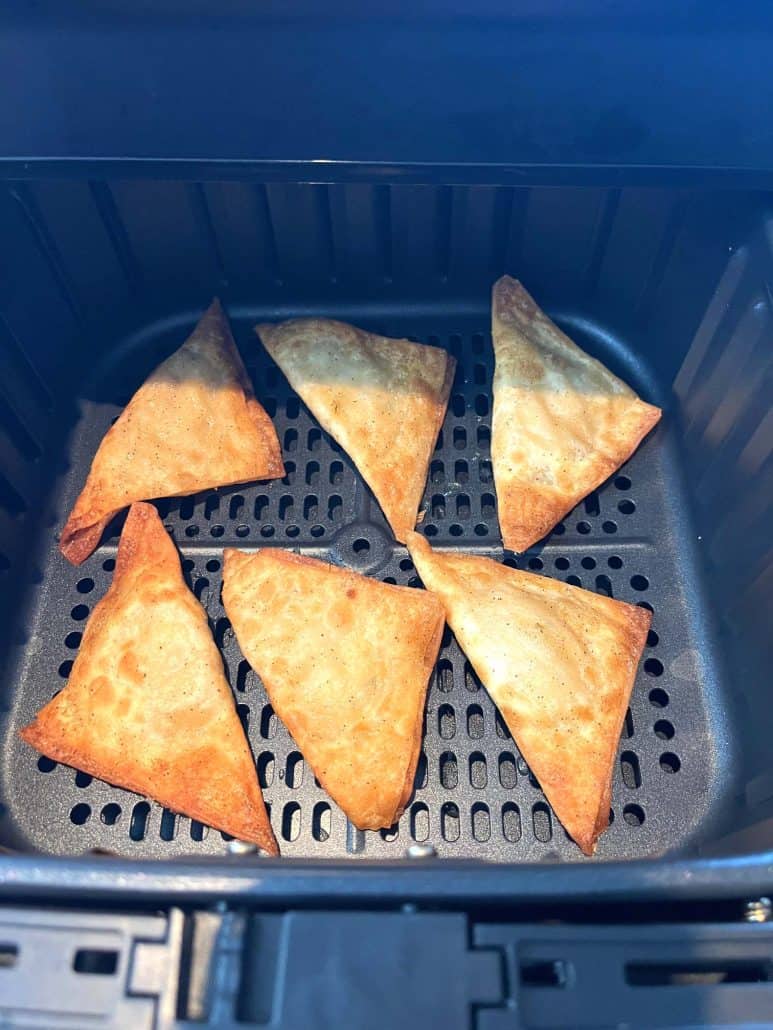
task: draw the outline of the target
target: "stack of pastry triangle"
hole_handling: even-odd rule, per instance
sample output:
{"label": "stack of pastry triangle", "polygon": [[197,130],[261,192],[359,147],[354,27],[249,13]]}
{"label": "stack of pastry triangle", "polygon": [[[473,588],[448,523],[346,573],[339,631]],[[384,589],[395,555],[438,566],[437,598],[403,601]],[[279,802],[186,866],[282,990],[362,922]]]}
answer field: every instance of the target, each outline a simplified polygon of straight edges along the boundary
{"label": "stack of pastry triangle", "polygon": [[444,622],[443,606],[437,598],[424,591],[383,584],[353,572],[281,550],[264,550],[252,555],[229,549],[225,550],[223,602],[243,652],[263,682],[276,713],[288,729],[325,790],[361,830],[388,827],[397,822],[411,795],[421,741],[427,684],[439,650]]}
{"label": "stack of pastry triangle", "polygon": [[493,384],[492,442],[491,449],[500,525],[505,547],[522,552],[545,535],[574,506],[621,466],[662,416],[660,409],[641,401],[629,387],[571,341],[542,312],[519,282],[506,276],[494,284],[492,330],[496,363]]}
{"label": "stack of pastry triangle", "polygon": [[455,359],[439,348],[375,335],[340,322],[321,319],[298,319],[275,325],[260,325],[255,328],[266,349],[325,430],[331,434],[352,459],[376,497],[397,540],[405,542],[406,534],[414,528],[426,481],[431,456],[444,418],[455,369]]}
{"label": "stack of pastry triangle", "polygon": [[608,825],[612,777],[616,751],[639,660],[645,644],[652,615],[645,610],[565,584],[505,567],[487,558],[432,551],[426,540],[413,532],[408,541],[409,552],[426,587],[442,599],[449,623],[475,670],[501,712],[523,756],[540,783],[559,820],[585,853],[592,854],[599,836]]}
{"label": "stack of pastry triangle", "polygon": [[222,660],[211,635],[205,611],[184,584],[178,555],[153,506],[139,503],[132,505],[121,537],[113,583],[91,616],[67,685],[21,732],[22,738],[43,754],[116,785],[147,796],[173,810],[257,845],[274,856],[278,851],[257,780],[256,769],[223,670]]}
{"label": "stack of pastry triangle", "polygon": [[253,394],[250,382],[219,302],[215,300],[186,342],[147,378],[100,444],[86,482],[61,535],[60,550],[73,564],[80,564],[94,550],[109,519],[133,501],[190,494],[206,489],[254,480],[281,477],[284,473],[279,444],[272,422]]}

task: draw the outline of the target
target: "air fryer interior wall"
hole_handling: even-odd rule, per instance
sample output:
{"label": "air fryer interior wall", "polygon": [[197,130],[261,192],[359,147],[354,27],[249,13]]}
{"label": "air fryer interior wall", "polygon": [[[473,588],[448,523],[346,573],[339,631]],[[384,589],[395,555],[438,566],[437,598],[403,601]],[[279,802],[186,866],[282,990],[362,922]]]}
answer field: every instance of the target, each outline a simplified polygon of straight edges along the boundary
{"label": "air fryer interior wall", "polygon": [[222,547],[287,546],[342,562],[383,579],[418,586],[415,572],[350,463],[299,402],[250,332],[253,322],[311,313],[343,318],[390,335],[406,335],[449,348],[460,366],[428,482],[422,527],[434,544],[502,557],[489,453],[491,397],[490,286],[503,271],[515,275],[575,339],[666,412],[663,422],[624,469],[570,514],[545,543],[508,562],[654,608],[654,622],[619,751],[611,828],[599,844],[599,858],[758,852],[772,846],[771,714],[764,690],[771,656],[767,628],[771,583],[766,501],[770,494],[770,298],[765,285],[770,259],[763,196],[634,189],[279,184],[74,180],[19,183],[1,190],[0,377],[0,559],[5,657],[0,694],[0,846],[74,855],[96,847],[140,858],[223,853],[223,836],[37,756],[17,740],[16,730],[65,683],[87,614],[108,587],[122,520],[115,520],[98,551],[77,570],[57,554],[56,539],[103,432],[151,368],[181,342],[214,293],[225,302],[259,397],[276,422],[288,471],[286,479],[159,503],[197,597],[207,606],[255,755],[279,841],[285,856],[400,858],[413,843],[432,843],[441,855],[508,862],[580,860],[448,631],[430,690],[425,742],[412,802],[397,828],[374,835],[353,830],[321,791],[240,654],[219,601]]}

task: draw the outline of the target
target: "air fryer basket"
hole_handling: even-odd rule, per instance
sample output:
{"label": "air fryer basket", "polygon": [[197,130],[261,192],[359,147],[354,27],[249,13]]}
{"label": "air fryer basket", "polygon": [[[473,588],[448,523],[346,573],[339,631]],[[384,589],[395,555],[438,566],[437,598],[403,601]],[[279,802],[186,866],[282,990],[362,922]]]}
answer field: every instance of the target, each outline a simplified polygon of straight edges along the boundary
{"label": "air fryer basket", "polygon": [[[474,552],[651,608],[654,617],[617,756],[611,826],[597,847],[600,860],[689,855],[718,846],[741,851],[765,847],[765,833],[745,828],[765,813],[763,725],[750,646],[733,644],[740,608],[751,603],[763,572],[759,490],[751,483],[752,509],[731,488],[759,456],[763,393],[747,377],[770,367],[763,345],[770,312],[760,273],[767,257],[750,200],[656,191],[482,188],[75,182],[21,184],[2,195],[7,240],[12,232],[18,261],[2,315],[9,409],[2,422],[9,463],[2,479],[7,644],[0,693],[3,770],[0,786],[0,845],[16,850],[75,855],[95,848],[137,858],[224,854],[224,835],[35,754],[18,740],[17,730],[65,684],[88,615],[110,582],[122,520],[115,520],[99,549],[77,570],[60,558],[56,538],[103,433],[150,369],[182,342],[213,293],[226,302],[245,363],[281,438],[286,478],[156,503],[181,553],[186,578],[208,613],[249,738],[284,857],[401,859],[414,844],[431,844],[440,856],[508,862],[586,861],[555,819],[490,699],[447,629],[428,697],[425,734],[414,796],[398,826],[376,833],[356,831],[320,788],[239,651],[220,599],[222,547],[287,547],[347,565],[385,581],[421,586],[404,547],[394,544],[378,507],[345,453],[318,426],[250,332],[255,321],[315,312],[446,347],[459,361],[450,404],[429,472],[420,528],[436,547]],[[543,543],[519,557],[501,551],[489,449],[492,366],[488,290],[503,270],[518,276],[571,336],[667,412],[662,423],[623,469],[576,508]],[[724,586],[726,546],[738,548],[737,603],[728,607]],[[738,843],[716,845],[733,829],[742,832]],[[748,663],[743,692],[739,685],[740,653]]]}

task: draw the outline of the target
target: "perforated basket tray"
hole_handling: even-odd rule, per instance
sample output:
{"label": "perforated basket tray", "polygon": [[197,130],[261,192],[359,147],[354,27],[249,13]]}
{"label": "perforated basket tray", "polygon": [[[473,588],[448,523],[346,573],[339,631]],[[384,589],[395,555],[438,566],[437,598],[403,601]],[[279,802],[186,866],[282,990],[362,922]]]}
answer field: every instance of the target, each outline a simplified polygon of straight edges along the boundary
{"label": "perforated basket tray", "polygon": [[[318,426],[254,338],[249,326],[271,313],[241,310],[234,322],[241,351],[282,442],[287,472],[285,479],[156,503],[182,555],[186,579],[207,610],[247,732],[283,856],[399,858],[412,843],[432,843],[440,855],[504,861],[584,860],[555,818],[494,706],[447,628],[428,696],[425,731],[414,796],[398,826],[382,832],[357,831],[325,794],[267,701],[263,687],[241,655],[220,601],[222,547],[287,547],[349,566],[383,581],[421,587],[405,548],[394,544],[379,509],[347,456]],[[725,799],[717,758],[715,667],[705,652],[707,618],[694,561],[677,461],[670,445],[667,417],[625,468],[575,510],[544,543],[522,556],[502,555],[489,450],[493,357],[485,310],[476,315],[411,318],[388,311],[358,321],[390,335],[407,335],[448,348],[459,362],[449,408],[430,468],[420,528],[436,547],[471,551],[651,608],[655,617],[625,725],[615,772],[611,827],[599,842],[598,858],[629,858],[690,849],[717,816]],[[3,724],[4,794],[0,812],[0,844],[69,855],[95,848],[137,857],[222,853],[227,845],[224,835],[40,756],[18,740],[17,730],[66,683],[88,614],[109,585],[122,520],[116,520],[99,549],[77,570],[57,555],[56,536],[79,490],[99,439],[145,374],[183,340],[190,324],[181,318],[118,342],[85,390],[82,413],[41,523],[35,587],[20,620],[5,686],[14,702]],[[648,378],[624,345],[585,325],[568,328],[589,349],[654,400]]]}

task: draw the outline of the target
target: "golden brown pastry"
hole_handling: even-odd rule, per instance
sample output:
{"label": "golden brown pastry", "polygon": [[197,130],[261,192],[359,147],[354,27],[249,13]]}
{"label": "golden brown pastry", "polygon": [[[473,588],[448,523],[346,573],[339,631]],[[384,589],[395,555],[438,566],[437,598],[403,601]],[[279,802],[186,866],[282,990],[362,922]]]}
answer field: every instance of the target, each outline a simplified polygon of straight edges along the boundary
{"label": "golden brown pastry", "polygon": [[359,829],[387,828],[397,821],[411,796],[421,739],[428,680],[438,653],[445,621],[441,601],[424,591],[387,585],[342,568],[280,550],[265,549],[253,554],[225,549],[223,601],[242,651],[263,682],[275,711],[287,727],[323,787]]}
{"label": "golden brown pastry", "polygon": [[253,395],[252,388],[219,301],[214,301],[184,345],[153,371],[100,443],[85,485],[61,534],[60,551],[71,563],[80,564],[94,550],[109,519],[133,501],[190,494],[206,489],[260,479],[282,477],[284,471],[278,439],[271,420]]}
{"label": "golden brown pastry", "polygon": [[661,417],[661,410],[640,400],[628,386],[583,351],[549,320],[518,281],[506,276],[494,284],[492,328],[496,364],[494,373],[491,452],[500,526],[505,547],[522,552],[541,538],[576,505],[629,458]]}
{"label": "golden brown pastry", "polygon": [[397,540],[402,542],[415,525],[431,457],[445,414],[455,370],[455,359],[439,348],[379,336],[340,322],[321,319],[297,319],[276,325],[262,324],[255,329],[267,350],[322,426],[350,456],[375,495]]}
{"label": "golden brown pastry", "polygon": [[442,598],[449,623],[473,667],[502,714],[526,762],[536,776],[559,821],[586,854],[593,854],[598,837],[608,826],[613,768],[622,726],[652,616],[646,610],[555,581],[505,567],[490,559],[432,550],[424,538],[413,532],[408,538],[409,551],[426,588]]}
{"label": "golden brown pastry", "polygon": [[138,502],[131,507],[119,545],[116,568],[111,587],[92,613],[67,685],[21,732],[22,738],[46,756],[153,799],[168,808],[259,846],[272,855],[279,854],[257,779],[256,769],[205,613],[183,581],[178,554],[153,506]]}

